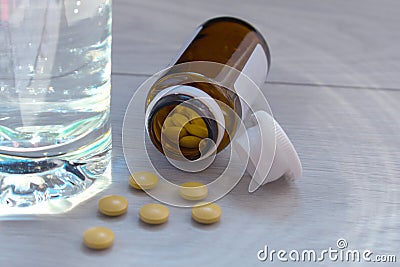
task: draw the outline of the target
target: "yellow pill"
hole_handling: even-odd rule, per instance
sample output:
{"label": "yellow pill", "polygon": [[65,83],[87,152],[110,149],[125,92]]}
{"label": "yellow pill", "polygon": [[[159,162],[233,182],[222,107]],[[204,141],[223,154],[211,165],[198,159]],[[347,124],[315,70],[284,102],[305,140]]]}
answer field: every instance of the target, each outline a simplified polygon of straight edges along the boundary
{"label": "yellow pill", "polygon": [[130,186],[136,189],[145,189],[145,190],[154,188],[157,184],[158,180],[157,175],[151,172],[138,172],[133,174],[132,174],[129,180],[129,182]]}
{"label": "yellow pill", "polygon": [[174,124],[173,121],[172,117],[168,117],[164,120],[163,125],[163,127],[171,127],[176,125]]}
{"label": "yellow pill", "polygon": [[146,204],[140,208],[139,215],[140,219],[144,222],[150,224],[160,224],[165,223],[168,219],[169,215],[169,211],[167,207],[163,205],[159,204]]}
{"label": "yellow pill", "polygon": [[83,234],[83,241],[86,246],[92,249],[94,249],[99,250],[108,248],[113,244],[114,240],[114,234],[112,230],[108,228],[102,227],[94,227],[87,229]]}
{"label": "yellow pill", "polygon": [[128,203],[127,199],[121,196],[115,195],[110,195],[102,198],[98,201],[98,210],[103,214],[109,216],[118,216],[123,214],[127,211],[128,207]]}
{"label": "yellow pill", "polygon": [[179,135],[179,138],[181,138],[187,135],[188,135],[188,133],[186,129],[185,128],[181,128]]}
{"label": "yellow pill", "polygon": [[192,120],[192,119],[199,118],[199,114],[191,109],[189,108],[185,108],[182,112],[184,115]]}
{"label": "yellow pill", "polygon": [[181,146],[187,148],[198,148],[199,144],[202,139],[198,137],[194,136],[192,136],[188,135],[181,138],[179,143],[180,145]]}
{"label": "yellow pill", "polygon": [[192,208],[192,218],[199,223],[204,224],[210,224],[215,223],[219,221],[222,213],[220,206],[214,203],[200,203],[198,204]]}
{"label": "yellow pill", "polygon": [[187,130],[184,128],[179,127],[175,126],[171,126],[173,127],[167,127],[163,128],[162,133],[164,135],[170,140],[174,142],[177,141],[184,136],[188,135],[187,134]]}
{"label": "yellow pill", "polygon": [[201,118],[196,118],[190,121],[191,125],[192,124],[198,125],[202,127],[207,128],[207,127],[203,119]]}
{"label": "yellow pill", "polygon": [[204,184],[197,182],[186,182],[182,184],[181,184],[179,188],[179,193],[182,198],[189,200],[201,200],[207,197],[208,193],[208,188]]}
{"label": "yellow pill", "polygon": [[187,131],[189,134],[202,138],[207,138],[208,136],[208,132],[207,128],[197,125],[187,123],[184,127]]}
{"label": "yellow pill", "polygon": [[181,114],[177,113],[176,113],[171,117],[172,119],[172,121],[175,126],[183,127],[187,122],[188,124],[188,120],[189,121],[187,117]]}
{"label": "yellow pill", "polygon": [[183,105],[178,105],[174,107],[173,112],[178,113],[185,113],[186,109],[189,109]]}

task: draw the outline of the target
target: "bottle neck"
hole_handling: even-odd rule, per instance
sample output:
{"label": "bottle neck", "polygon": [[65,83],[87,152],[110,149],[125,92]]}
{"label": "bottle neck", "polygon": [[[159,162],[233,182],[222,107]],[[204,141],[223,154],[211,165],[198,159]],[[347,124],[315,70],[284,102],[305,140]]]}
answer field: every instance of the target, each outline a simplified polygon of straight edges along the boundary
{"label": "bottle neck", "polygon": [[[179,85],[166,88],[159,92],[150,102],[146,110],[146,128],[151,139],[155,139],[156,136],[153,136],[158,129],[154,129],[154,121],[159,113],[163,110],[167,110],[172,113],[180,107],[184,107],[193,111],[196,117],[190,116],[190,120],[198,118],[203,120],[208,132],[208,138],[218,147],[222,140],[224,135],[225,125],[225,119],[220,107],[216,101],[207,93],[195,87],[184,85]],[[209,148],[201,157],[207,157],[214,152]],[[162,152],[166,152],[159,141],[156,147]],[[200,156],[189,156],[188,159],[198,159]]]}

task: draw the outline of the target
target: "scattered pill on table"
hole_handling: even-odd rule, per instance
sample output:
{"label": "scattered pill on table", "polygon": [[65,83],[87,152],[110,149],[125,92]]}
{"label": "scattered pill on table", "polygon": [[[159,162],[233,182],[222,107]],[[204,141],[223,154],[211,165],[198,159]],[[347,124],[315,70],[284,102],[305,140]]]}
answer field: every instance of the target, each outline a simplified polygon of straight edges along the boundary
{"label": "scattered pill on table", "polygon": [[139,216],[142,221],[149,224],[160,224],[164,223],[168,220],[169,214],[169,210],[166,206],[159,204],[146,204],[141,207],[139,212]]}
{"label": "scattered pill on table", "polygon": [[109,195],[102,198],[98,201],[98,210],[103,214],[109,216],[119,216],[127,212],[128,207],[128,203],[127,199],[121,196],[115,195]]}
{"label": "scattered pill on table", "polygon": [[129,180],[129,182],[130,186],[136,189],[142,190],[144,189],[145,190],[154,188],[157,184],[158,180],[157,175],[151,172],[139,172],[132,174]]}
{"label": "scattered pill on table", "polygon": [[94,227],[87,229],[83,234],[83,241],[85,245],[89,248],[97,250],[100,250],[108,248],[113,244],[114,240],[114,234],[112,230],[108,228],[104,227]]}
{"label": "scattered pill on table", "polygon": [[219,205],[215,203],[199,203],[192,208],[192,218],[197,222],[203,224],[211,224],[215,223],[219,221],[222,213],[222,211]]}
{"label": "scattered pill on table", "polygon": [[208,193],[208,189],[207,186],[199,182],[185,182],[179,186],[179,193],[181,197],[187,200],[201,200],[207,197]]}

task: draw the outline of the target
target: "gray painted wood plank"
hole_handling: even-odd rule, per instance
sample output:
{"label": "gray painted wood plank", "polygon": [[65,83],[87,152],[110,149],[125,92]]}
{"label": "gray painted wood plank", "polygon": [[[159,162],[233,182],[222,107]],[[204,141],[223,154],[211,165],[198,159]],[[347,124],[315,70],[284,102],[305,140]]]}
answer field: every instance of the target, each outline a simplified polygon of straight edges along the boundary
{"label": "gray painted wood plank", "polygon": [[272,68],[268,80],[301,83],[345,85],[356,86],[399,88],[400,78],[400,30],[398,32],[400,3],[394,0],[388,1],[357,1],[353,0],[325,1],[310,0],[302,1],[263,1],[242,1],[238,0],[222,1],[193,1],[177,0],[171,1],[155,0],[149,1],[115,0],[114,5],[114,19],[113,70],[117,73],[151,74],[165,67],[178,51],[197,26],[208,18],[221,15],[238,16],[251,22],[265,35],[271,47],[272,55]]}
{"label": "gray painted wood plank", "polygon": [[[223,208],[223,216],[220,222],[207,228],[190,221],[190,210],[171,207],[170,221],[162,226],[150,227],[138,221],[137,213],[141,205],[154,201],[148,195],[130,189],[127,180],[129,174],[122,154],[121,141],[121,130],[124,113],[131,96],[145,77],[114,76],[112,96],[113,150],[112,186],[66,214],[54,216],[38,216],[29,220],[0,221],[0,266],[23,266],[32,265],[49,266],[144,266],[264,266],[270,262],[258,262],[256,254],[266,244],[272,249],[313,249],[320,250],[334,247],[338,238],[346,238],[351,249],[370,249],[376,254],[398,254],[400,247],[400,221],[399,217],[400,193],[399,177],[400,173],[400,140],[398,136],[400,129],[400,92],[396,91],[277,85],[266,85],[263,89],[269,101],[275,116],[292,140],[298,151],[304,167],[304,177],[293,183],[280,180],[263,187],[252,195],[247,192],[249,179],[246,175],[235,189],[218,202]],[[110,250],[98,252],[89,251],[81,243],[81,233],[92,225],[100,225],[112,228],[116,236],[115,244]],[[105,218],[97,213],[97,200],[105,194],[121,194],[128,198],[130,205],[127,215],[117,218]],[[183,173],[175,179],[183,181],[189,178]],[[347,266],[349,263],[337,262],[335,266]],[[274,266],[288,265],[275,261]],[[296,263],[300,266],[309,266],[309,263]],[[172,166],[163,166],[172,173]]]}

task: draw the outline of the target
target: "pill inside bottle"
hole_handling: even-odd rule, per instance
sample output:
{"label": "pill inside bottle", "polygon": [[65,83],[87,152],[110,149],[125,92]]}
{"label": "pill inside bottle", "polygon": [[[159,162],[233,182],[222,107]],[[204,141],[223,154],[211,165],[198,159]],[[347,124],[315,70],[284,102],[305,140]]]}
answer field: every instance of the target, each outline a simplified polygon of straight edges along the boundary
{"label": "pill inside bottle", "polygon": [[[228,146],[235,132],[239,118],[243,116],[244,107],[235,90],[238,83],[238,73],[244,73],[259,86],[265,81],[270,62],[270,57],[268,45],[262,36],[253,26],[246,22],[235,18],[227,17],[218,17],[210,20],[201,25],[195,32],[194,37],[189,40],[188,45],[183,48],[174,61],[171,69],[155,82],[149,91],[146,101],[146,128],[151,141],[158,150],[167,156],[176,159],[196,160],[213,150],[217,153]],[[206,74],[195,67],[198,62],[210,62],[217,63],[215,69],[206,68]],[[237,73],[225,70],[222,66],[227,66],[238,71]],[[215,81],[219,78],[230,82],[222,84]],[[232,85],[227,88],[226,84]]]}

